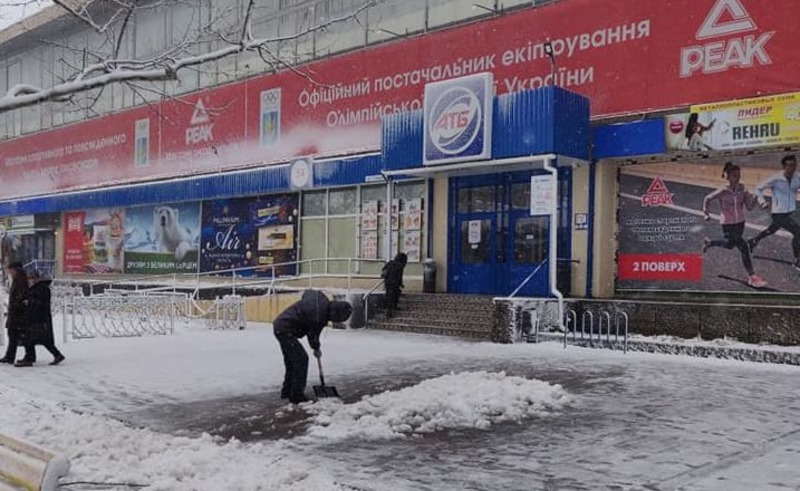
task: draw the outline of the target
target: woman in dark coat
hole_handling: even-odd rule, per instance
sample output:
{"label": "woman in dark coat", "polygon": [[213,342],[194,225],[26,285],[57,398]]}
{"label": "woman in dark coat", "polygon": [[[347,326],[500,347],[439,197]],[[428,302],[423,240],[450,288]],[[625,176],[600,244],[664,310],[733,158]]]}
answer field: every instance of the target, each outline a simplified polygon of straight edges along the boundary
{"label": "woman in dark coat", "polygon": [[28,278],[21,263],[17,262],[12,262],[7,267],[7,274],[11,277],[12,282],[9,294],[6,324],[5,326],[8,332],[8,337],[9,343],[4,357],[0,359],[0,363],[7,363],[11,364],[15,363],[17,348],[22,343],[20,337],[24,328],[26,327],[24,301],[26,297],[28,288]]}
{"label": "woman in dark coat", "polygon": [[43,278],[39,271],[34,271],[31,276],[31,285],[23,302],[26,308],[26,318],[27,326],[21,337],[26,351],[25,357],[14,366],[23,367],[32,366],[36,361],[36,345],[39,344],[43,346],[53,355],[54,359],[51,365],[57,365],[64,361],[65,357],[55,346],[52,321],[50,280]]}
{"label": "woman in dark coat", "polygon": [[404,283],[403,279],[404,269],[407,263],[407,255],[401,252],[397,254],[395,258],[387,263],[383,268],[381,276],[384,280],[386,295],[386,317],[390,319],[393,315],[393,311],[398,309],[398,303],[402,288],[404,288]]}

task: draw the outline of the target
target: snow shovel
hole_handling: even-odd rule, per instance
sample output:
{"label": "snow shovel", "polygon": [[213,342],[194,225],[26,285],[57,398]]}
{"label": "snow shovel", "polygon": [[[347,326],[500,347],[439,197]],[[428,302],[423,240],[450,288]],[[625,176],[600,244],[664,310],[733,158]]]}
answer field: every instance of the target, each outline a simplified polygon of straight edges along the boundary
{"label": "snow shovel", "polygon": [[323,370],[320,357],[316,357],[317,361],[321,385],[317,386],[313,386],[314,395],[318,398],[331,398],[329,397],[341,398],[335,386],[326,386],[325,384]]}

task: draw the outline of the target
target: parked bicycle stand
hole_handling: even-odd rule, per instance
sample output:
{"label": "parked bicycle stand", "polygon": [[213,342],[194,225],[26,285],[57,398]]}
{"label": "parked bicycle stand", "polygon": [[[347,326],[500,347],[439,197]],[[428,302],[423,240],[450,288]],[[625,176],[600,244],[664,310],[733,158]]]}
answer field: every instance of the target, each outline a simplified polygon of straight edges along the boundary
{"label": "parked bicycle stand", "polygon": [[[622,348],[627,354],[629,334],[629,315],[623,311],[616,311],[613,317],[615,329],[614,342],[611,341],[612,314],[607,311],[601,311],[598,316],[598,320],[596,324],[594,313],[585,310],[581,318],[580,341],[578,339],[577,319],[578,321],[577,311],[570,309],[565,316],[565,327],[563,343],[566,349],[571,331],[573,344],[583,344],[587,342],[592,347],[604,347],[603,336],[605,326],[605,347],[616,349],[620,344],[620,328],[623,327]],[[597,330],[595,338],[595,325],[597,325]]]}

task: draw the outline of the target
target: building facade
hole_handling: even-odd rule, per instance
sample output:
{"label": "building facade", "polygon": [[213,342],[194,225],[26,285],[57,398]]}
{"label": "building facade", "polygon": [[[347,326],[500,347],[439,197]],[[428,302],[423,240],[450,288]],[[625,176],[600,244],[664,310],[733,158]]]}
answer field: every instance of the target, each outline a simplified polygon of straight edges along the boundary
{"label": "building facade", "polygon": [[[61,273],[80,275],[148,275],[178,272],[214,274],[237,269],[243,274],[375,278],[383,261],[402,251],[410,256],[409,276],[420,278],[424,259],[432,258],[438,266],[437,291],[505,296],[516,290],[530,296],[563,295],[580,298],[666,297],[697,293],[734,302],[749,294],[777,301],[800,292],[789,230],[779,231],[748,253],[753,269],[769,286],[753,288],[743,252],[727,243],[705,250],[704,240],[723,240],[718,204],[703,198],[727,184],[721,176],[724,162],[739,164],[743,183],[752,191],[781,169],[780,159],[800,141],[800,57],[791,38],[791,13],[800,10],[791,0],[675,0],[655,3],[632,0],[566,0],[551,2],[386,1],[364,12],[366,22],[343,22],[325,30],[293,38],[308,28],[359,8],[359,1],[259,2],[256,35],[291,38],[280,53],[293,67],[275,67],[250,54],[224,59],[156,87],[109,86],[90,107],[76,111],[56,102],[0,114],[0,216],[5,217],[4,258],[56,259]],[[0,34],[0,93],[18,83],[48,84],[57,80],[66,54],[52,38],[73,46],[95,42],[79,24],[45,11],[26,29],[16,25]],[[185,5],[145,9],[124,45],[136,59],[158,53],[175,43],[188,24],[224,15],[234,27],[245,3],[200,2],[193,12]],[[753,209],[744,214],[744,237],[750,238],[770,226],[770,212]],[[211,41],[194,49],[214,49]]]}

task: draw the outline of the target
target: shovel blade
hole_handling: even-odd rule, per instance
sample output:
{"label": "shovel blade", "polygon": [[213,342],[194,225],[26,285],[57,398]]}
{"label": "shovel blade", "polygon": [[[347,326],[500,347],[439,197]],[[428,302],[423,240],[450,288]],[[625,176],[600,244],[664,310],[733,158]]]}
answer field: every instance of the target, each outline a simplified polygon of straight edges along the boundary
{"label": "shovel blade", "polygon": [[314,395],[318,398],[341,398],[335,386],[322,386],[313,386]]}

